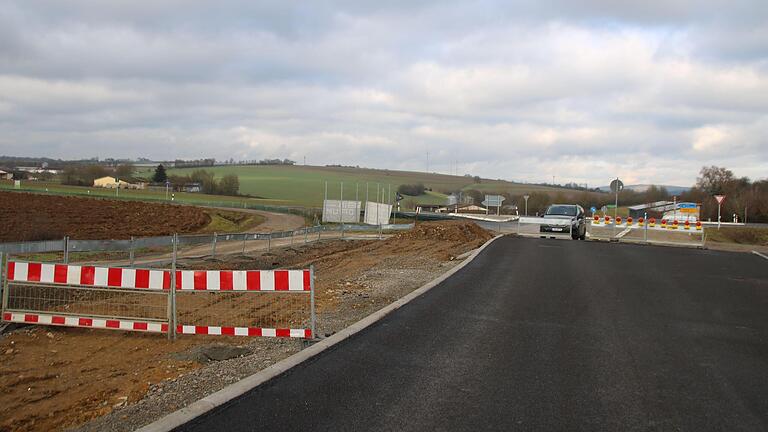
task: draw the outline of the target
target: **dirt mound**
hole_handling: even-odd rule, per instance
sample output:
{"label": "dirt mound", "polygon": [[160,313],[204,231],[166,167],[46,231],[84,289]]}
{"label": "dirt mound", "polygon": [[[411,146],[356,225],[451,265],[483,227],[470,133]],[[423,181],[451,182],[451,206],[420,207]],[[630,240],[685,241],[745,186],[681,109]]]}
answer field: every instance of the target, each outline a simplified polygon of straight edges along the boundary
{"label": "dirt mound", "polygon": [[493,237],[489,232],[472,222],[464,221],[443,221],[437,222],[418,223],[412,230],[398,234],[389,240],[436,240],[462,243],[477,240],[486,241]]}
{"label": "dirt mound", "polygon": [[203,209],[196,207],[143,202],[47,195],[0,191],[0,202],[0,241],[26,241],[58,239],[68,235],[74,239],[127,239],[132,236],[143,237],[195,232],[210,223],[210,217]]}

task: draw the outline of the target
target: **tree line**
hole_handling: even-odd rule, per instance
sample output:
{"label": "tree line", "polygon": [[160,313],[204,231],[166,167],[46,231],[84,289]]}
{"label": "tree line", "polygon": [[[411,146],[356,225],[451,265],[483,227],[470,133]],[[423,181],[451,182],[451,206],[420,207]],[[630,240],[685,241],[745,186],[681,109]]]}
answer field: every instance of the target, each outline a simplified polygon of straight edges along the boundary
{"label": "tree line", "polygon": [[175,188],[182,188],[186,185],[195,183],[200,185],[200,192],[205,194],[226,195],[235,196],[239,195],[239,176],[232,174],[226,174],[221,179],[217,179],[214,173],[203,169],[194,170],[190,175],[168,175],[164,166],[161,164],[156,167],[155,172],[152,177],[152,182],[156,184],[164,184],[169,181]]}
{"label": "tree line", "polygon": [[[768,222],[768,180],[764,179],[753,181],[746,177],[736,177],[732,171],[721,167],[711,166],[702,168],[695,184],[687,191],[680,193],[677,197],[677,202],[693,202],[701,205],[701,219],[706,220],[717,220],[717,204],[714,195],[726,195],[721,211],[723,220],[731,220],[734,213],[740,221],[755,222]],[[570,203],[579,204],[587,210],[591,207],[601,208],[605,206],[614,204],[615,197],[613,193],[608,193],[571,185],[570,190],[550,191],[535,191],[527,193],[512,193],[504,191],[482,191],[474,189],[458,190],[441,190],[442,193],[471,198],[462,200],[480,204],[486,195],[501,195],[505,197],[504,205],[517,205],[521,214],[525,206],[524,195],[529,195],[528,208],[528,215],[542,214],[550,204],[561,203]],[[673,201],[673,195],[663,186],[650,185],[644,192],[626,189],[619,193],[619,206],[627,206],[662,201]],[[421,195],[407,192],[419,192],[418,185],[403,185],[399,191],[406,195]]]}
{"label": "tree line", "polygon": [[70,165],[66,166],[61,174],[61,183],[66,185],[85,186],[93,186],[94,180],[107,176],[111,176],[123,181],[132,182],[136,180],[133,176],[136,168],[130,163],[124,163],[111,167],[93,164],[83,165]]}

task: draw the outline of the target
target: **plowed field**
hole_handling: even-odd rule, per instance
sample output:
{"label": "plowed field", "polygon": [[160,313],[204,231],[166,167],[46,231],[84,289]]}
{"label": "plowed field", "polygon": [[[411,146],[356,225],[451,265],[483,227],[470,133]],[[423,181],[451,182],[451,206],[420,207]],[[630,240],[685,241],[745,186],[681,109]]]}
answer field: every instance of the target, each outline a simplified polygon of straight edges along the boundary
{"label": "plowed field", "polygon": [[142,237],[195,232],[206,226],[212,219],[203,209],[197,207],[130,201],[57,196],[0,191],[0,241],[27,241],[57,239],[69,236],[75,239],[126,239],[132,236]]}

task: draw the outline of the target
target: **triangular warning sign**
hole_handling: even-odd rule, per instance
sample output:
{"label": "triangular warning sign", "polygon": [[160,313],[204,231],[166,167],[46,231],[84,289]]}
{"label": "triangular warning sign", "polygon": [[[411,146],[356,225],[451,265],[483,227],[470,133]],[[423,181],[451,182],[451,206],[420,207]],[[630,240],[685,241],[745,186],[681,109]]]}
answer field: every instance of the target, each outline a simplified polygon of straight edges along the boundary
{"label": "triangular warning sign", "polygon": [[718,203],[719,204],[721,204],[724,200],[726,196],[724,195],[716,195],[714,196]]}

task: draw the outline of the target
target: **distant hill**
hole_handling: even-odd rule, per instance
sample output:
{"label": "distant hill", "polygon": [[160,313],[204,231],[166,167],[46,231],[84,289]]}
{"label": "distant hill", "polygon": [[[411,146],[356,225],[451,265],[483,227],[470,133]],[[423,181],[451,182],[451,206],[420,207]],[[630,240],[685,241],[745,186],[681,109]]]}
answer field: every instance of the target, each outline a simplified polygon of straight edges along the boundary
{"label": "distant hill", "polygon": [[[676,195],[690,190],[690,187],[686,187],[670,185],[654,185],[658,187],[663,187],[667,189],[671,194]],[[625,185],[625,189],[632,190],[636,192],[644,192],[652,185],[648,184],[638,184],[634,185]],[[598,189],[605,192],[610,192],[610,186],[602,186]]]}
{"label": "distant hill", "polygon": [[[457,176],[433,173],[347,167],[330,167],[295,165],[219,165],[202,169],[213,172],[217,177],[233,173],[239,177],[241,193],[261,197],[267,202],[282,205],[320,206],[324,195],[325,182],[328,181],[328,198],[337,200],[341,195],[340,184],[344,184],[343,195],[345,199],[365,199],[367,182],[369,198],[375,200],[377,184],[386,189],[385,195],[389,195],[390,188],[393,196],[399,185],[421,183],[432,191],[415,198],[415,202],[441,204],[445,203],[446,194],[454,191],[474,189],[484,193],[505,192],[516,194],[535,192],[558,193],[572,193],[572,190],[559,187],[519,183],[502,180],[483,179],[467,176]],[[168,175],[190,175],[196,168],[167,168]],[[153,173],[151,169],[139,171],[138,175],[148,177]]]}

